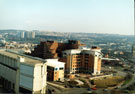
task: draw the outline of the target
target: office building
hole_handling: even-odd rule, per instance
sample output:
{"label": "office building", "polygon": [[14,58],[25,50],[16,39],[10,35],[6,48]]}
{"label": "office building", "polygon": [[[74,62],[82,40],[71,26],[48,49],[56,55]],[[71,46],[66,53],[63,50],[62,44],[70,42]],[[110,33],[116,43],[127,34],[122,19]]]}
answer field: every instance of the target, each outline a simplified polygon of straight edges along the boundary
{"label": "office building", "polygon": [[35,32],[31,32],[31,38],[34,39],[35,37]]}
{"label": "office building", "polygon": [[26,39],[30,39],[30,32],[26,31],[28,32],[25,32],[25,37]]}
{"label": "office building", "polygon": [[20,32],[20,38],[24,38],[25,36],[25,32]]}
{"label": "office building", "polygon": [[96,75],[100,74],[101,68],[101,60],[102,56],[101,49],[97,47],[93,47],[90,49],[75,49],[67,50],[63,51],[63,56],[64,57],[60,58],[60,61],[67,63],[65,65],[65,72],[68,73],[90,73],[94,75]]}
{"label": "office building", "polygon": [[25,38],[28,39],[34,39],[35,37],[35,32],[28,31],[26,32],[25,33]]}

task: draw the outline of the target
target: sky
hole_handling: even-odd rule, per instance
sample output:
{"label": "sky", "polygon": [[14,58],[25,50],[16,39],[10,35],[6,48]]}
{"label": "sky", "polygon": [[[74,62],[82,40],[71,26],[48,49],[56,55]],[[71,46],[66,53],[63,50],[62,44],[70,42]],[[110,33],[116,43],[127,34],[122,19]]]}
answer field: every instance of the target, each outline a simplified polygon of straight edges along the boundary
{"label": "sky", "polygon": [[80,32],[99,33],[120,34],[129,35],[133,35],[134,29],[134,0],[0,0],[0,29],[12,29],[33,30],[43,30],[47,31],[66,32]]}

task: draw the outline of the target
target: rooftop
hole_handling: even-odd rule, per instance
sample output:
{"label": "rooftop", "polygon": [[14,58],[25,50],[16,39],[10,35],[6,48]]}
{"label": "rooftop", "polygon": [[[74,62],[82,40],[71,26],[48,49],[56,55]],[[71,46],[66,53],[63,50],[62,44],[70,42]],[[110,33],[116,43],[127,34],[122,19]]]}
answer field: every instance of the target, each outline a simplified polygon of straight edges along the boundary
{"label": "rooftop", "polygon": [[46,61],[47,66],[56,67],[64,67],[64,64],[66,63],[58,61],[58,59],[46,59],[47,63]]}
{"label": "rooftop", "polygon": [[35,58],[25,55],[20,54],[15,52],[11,52],[6,50],[0,50],[0,54],[13,58],[17,60],[17,57],[20,56],[24,58],[24,62],[20,62],[23,63],[31,65],[38,65],[43,64],[43,60],[39,60]]}

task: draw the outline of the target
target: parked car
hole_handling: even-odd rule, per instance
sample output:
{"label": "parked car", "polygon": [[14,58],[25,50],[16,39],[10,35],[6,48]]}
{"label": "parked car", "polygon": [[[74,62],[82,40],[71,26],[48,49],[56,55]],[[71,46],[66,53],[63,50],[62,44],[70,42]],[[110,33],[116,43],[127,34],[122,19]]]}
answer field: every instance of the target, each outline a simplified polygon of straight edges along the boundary
{"label": "parked car", "polygon": [[92,93],[92,89],[91,88],[87,88],[88,92],[88,94],[91,94]]}
{"label": "parked car", "polygon": [[96,90],[96,88],[91,88],[92,90]]}
{"label": "parked car", "polygon": [[91,88],[87,88],[88,92],[89,91],[93,90]]}

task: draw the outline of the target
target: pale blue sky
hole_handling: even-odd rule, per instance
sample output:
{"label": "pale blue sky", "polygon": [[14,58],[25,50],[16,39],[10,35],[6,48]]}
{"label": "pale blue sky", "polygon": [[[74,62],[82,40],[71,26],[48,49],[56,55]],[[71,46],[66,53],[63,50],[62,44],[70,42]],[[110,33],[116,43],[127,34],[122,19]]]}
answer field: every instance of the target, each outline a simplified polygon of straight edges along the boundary
{"label": "pale blue sky", "polygon": [[105,33],[122,34],[126,34],[130,35],[133,34],[134,25],[133,18],[134,20],[134,16],[133,14],[134,8],[133,6],[134,0],[0,0],[0,29],[15,29],[36,30],[45,30],[61,32],[80,32],[101,33]]}

